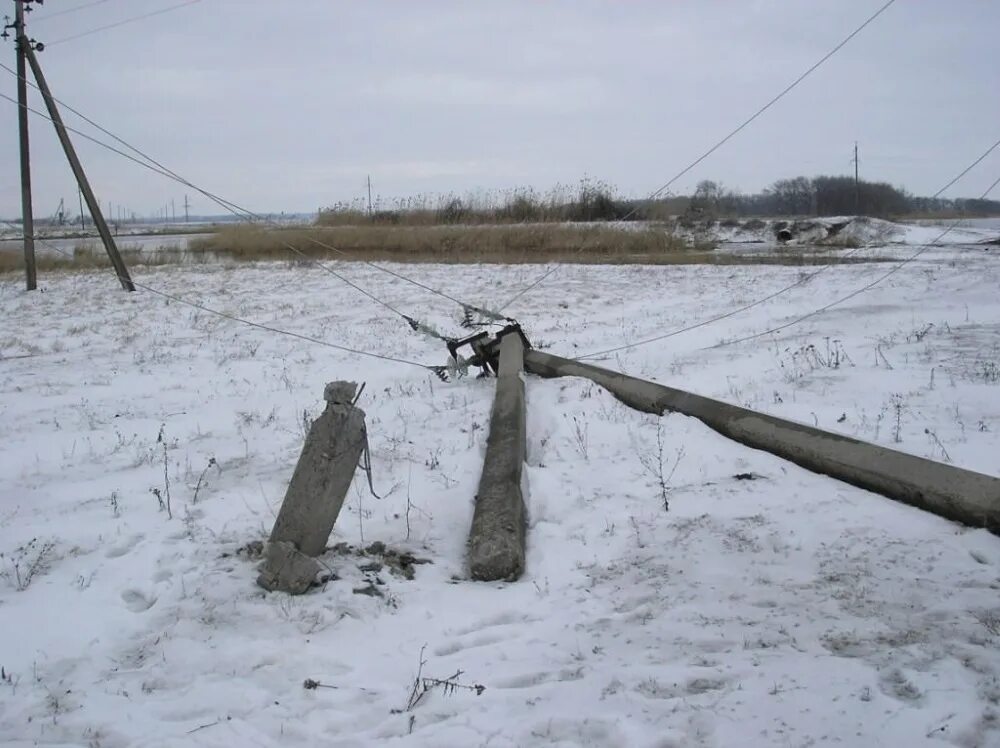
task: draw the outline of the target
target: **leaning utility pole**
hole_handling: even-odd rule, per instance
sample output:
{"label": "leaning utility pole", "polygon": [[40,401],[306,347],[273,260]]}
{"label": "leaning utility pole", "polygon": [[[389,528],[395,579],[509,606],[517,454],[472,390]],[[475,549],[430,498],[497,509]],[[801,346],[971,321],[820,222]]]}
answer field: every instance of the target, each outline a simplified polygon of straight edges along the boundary
{"label": "leaning utility pole", "polygon": [[61,144],[75,176],[82,196],[86,202],[92,218],[122,286],[126,291],[134,291],[135,287],[120,254],[74,148],[35,54],[35,47],[40,51],[45,47],[41,44],[26,41],[25,45],[21,45],[43,98]]}
{"label": "leaning utility pole", "polygon": [[26,287],[28,291],[37,289],[37,274],[35,258],[30,161],[26,68],[25,63],[27,50],[29,45],[24,28],[24,13],[31,10],[30,3],[34,0],[15,0],[15,19],[13,23],[6,23],[2,32],[3,38],[9,38],[8,29],[13,29],[15,38],[16,56],[19,137],[22,216],[22,227],[26,276]]}
{"label": "leaning utility pole", "polygon": [[854,154],[853,161],[855,169],[854,212],[855,216],[859,214],[860,197],[859,180],[858,142],[855,140],[854,149]]}

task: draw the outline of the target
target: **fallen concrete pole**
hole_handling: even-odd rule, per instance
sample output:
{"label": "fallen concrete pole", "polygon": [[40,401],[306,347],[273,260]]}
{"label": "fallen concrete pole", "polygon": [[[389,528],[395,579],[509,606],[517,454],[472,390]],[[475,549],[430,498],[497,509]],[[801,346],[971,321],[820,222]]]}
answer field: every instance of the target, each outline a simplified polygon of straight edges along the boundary
{"label": "fallen concrete pole", "polygon": [[525,559],[526,515],[522,490],[523,465],[526,454],[526,423],[524,385],[522,375],[524,364],[524,344],[519,334],[507,334],[501,338],[495,399],[493,405],[487,446],[468,544],[468,559],[472,578],[480,581],[515,580],[523,573]]}
{"label": "fallen concrete pole", "polygon": [[809,469],[973,527],[984,527],[1000,535],[1000,479],[896,451],[784,419],[760,413],[602,368],[530,349],[524,356],[526,371],[544,377],[575,376],[587,378],[607,389],[625,404],[642,411],[659,415],[671,411],[694,417],[720,433],[751,447],[767,451]]}

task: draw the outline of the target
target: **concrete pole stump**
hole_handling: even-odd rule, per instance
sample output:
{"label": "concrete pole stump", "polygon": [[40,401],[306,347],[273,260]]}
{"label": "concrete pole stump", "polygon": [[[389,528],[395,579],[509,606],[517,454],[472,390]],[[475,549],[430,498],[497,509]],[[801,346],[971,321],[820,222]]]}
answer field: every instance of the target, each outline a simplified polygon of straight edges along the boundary
{"label": "concrete pole stump", "polygon": [[353,404],[357,387],[354,382],[332,382],[325,387],[324,397],[327,403],[325,410],[314,422],[307,437],[270,537],[270,543],[290,542],[302,553],[309,556],[317,556],[323,553],[367,443],[367,437],[364,412]]}

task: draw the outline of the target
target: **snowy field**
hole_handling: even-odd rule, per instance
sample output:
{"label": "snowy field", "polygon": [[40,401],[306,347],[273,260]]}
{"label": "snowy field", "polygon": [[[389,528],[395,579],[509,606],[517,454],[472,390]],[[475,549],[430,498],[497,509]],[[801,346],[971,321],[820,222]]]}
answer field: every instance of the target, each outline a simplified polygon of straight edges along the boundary
{"label": "snowy field", "polygon": [[[124,294],[108,271],[44,276],[42,293],[25,294],[19,277],[0,278],[0,743],[13,746],[658,746],[1000,746],[1000,540],[818,475],[726,439],[691,418],[639,415],[585,380],[527,380],[529,545],[526,576],[516,584],[468,582],[463,560],[492,401],[492,382],[468,378],[444,385],[421,368],[370,359],[244,326],[144,293]],[[692,332],[612,355],[602,365],[993,475],[1000,475],[1000,264],[996,248],[954,247],[929,253],[874,289],[782,333],[731,346],[710,346],[781,324],[863,286],[889,267],[883,263],[836,266],[768,303]],[[537,347],[571,357],[640,340],[746,304],[794,282],[815,268],[771,266],[578,266],[566,266],[510,308]],[[266,539],[327,380],[363,380],[378,501],[358,478],[333,533],[324,562],[337,577],[301,598],[263,592],[257,585],[251,542]],[[324,340],[428,364],[444,364],[446,352],[329,275],[313,268],[280,264],[139,269],[136,280],[235,315]],[[496,307],[538,275],[539,267],[419,266],[393,268],[465,300]],[[460,333],[461,310],[442,299],[363,265],[334,262],[331,266],[400,309],[447,332]],[[418,700],[411,693],[418,674],[485,690],[432,687]],[[391,550],[417,556],[413,580],[393,569]]]}

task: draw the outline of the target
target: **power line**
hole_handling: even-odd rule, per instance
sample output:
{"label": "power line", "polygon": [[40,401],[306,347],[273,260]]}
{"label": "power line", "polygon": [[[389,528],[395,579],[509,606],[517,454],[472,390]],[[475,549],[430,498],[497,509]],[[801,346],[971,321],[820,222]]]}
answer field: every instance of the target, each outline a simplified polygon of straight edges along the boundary
{"label": "power line", "polygon": [[[125,153],[73,128],[67,129],[148,169],[150,164],[156,167],[153,171],[174,180],[199,192],[238,217],[249,217],[280,229],[277,223],[197,186],[71,106],[53,96],[55,101],[100,131],[140,156],[147,164],[132,157]],[[502,320],[511,321],[502,315],[482,307],[468,303],[402,274],[369,261],[361,260],[363,264],[427,291],[458,305],[467,313],[473,312],[493,321]],[[419,330],[446,339],[440,334],[359,287],[292,245],[279,239],[279,243],[308,262],[328,272],[401,317],[415,330]],[[349,258],[348,253],[312,237],[305,237],[309,242]],[[37,89],[37,85],[1,63],[4,70]],[[201,1],[190,0],[175,6],[143,16],[144,18]],[[28,110],[47,119],[46,115],[26,106]]]}
{"label": "power line", "polygon": [[[900,270],[939,242],[946,235],[959,225],[963,219],[959,218],[950,225],[931,242],[924,245],[910,256],[873,281],[830,303],[816,309],[791,321],[758,333],[719,343],[706,348],[717,348],[744,342],[765,336],[786,329],[843,303],[876,286],[886,279]],[[1000,182],[1000,177],[989,186],[979,199],[985,199],[989,194]]]}
{"label": "power line", "polygon": [[[654,200],[685,175],[701,163],[736,135],[748,126],[796,87],[806,78],[833,56],[856,36],[889,8],[897,0],[888,0],[853,31],[785,88],[702,154],[647,197],[646,201]],[[554,265],[537,279],[515,295],[499,308],[501,312],[515,301],[539,285],[559,269],[560,265]],[[616,222],[623,222],[635,215],[639,209],[638,202],[635,207]]]}
{"label": "power line", "polygon": [[[194,189],[237,217],[248,218],[279,228],[278,224],[261,215],[197,186],[71,106],[58,99],[53,99],[65,108],[78,116],[89,124],[140,156],[141,160],[80,130],[67,126],[66,129],[155,173]],[[404,319],[412,329],[419,329],[443,339],[442,335],[371,294],[279,237],[278,243],[308,262],[331,274]],[[505,319],[502,315],[479,306],[470,304],[403,274],[369,261],[361,260],[362,264],[427,291],[456,304],[466,310],[494,320]],[[310,243],[349,258],[349,254],[338,248],[312,237],[305,237]],[[45,119],[52,119],[45,114],[28,106],[27,110]],[[1,62],[0,67],[20,79],[16,72]],[[11,97],[0,93],[0,97],[17,104]],[[31,81],[26,82],[37,88]]]}
{"label": "power line", "polygon": [[[205,312],[228,320],[276,334],[287,336],[344,352],[417,367],[430,371],[440,376],[441,367],[439,367],[341,345],[303,334],[270,326],[230,314],[138,282],[131,280],[135,286],[152,294]],[[60,254],[72,258],[71,254],[40,237],[35,237],[39,243]],[[3,221],[10,228],[17,228],[13,224]]]}
{"label": "power line", "polygon": [[78,39],[96,33],[136,22],[160,15],[192,5],[200,2],[202,0],[187,0],[184,2],[141,15],[132,17],[110,24],[91,29],[52,41],[44,43],[47,47]]}
{"label": "power line", "polygon": [[755,301],[727,312],[672,331],[664,334],[632,343],[579,356],[574,360],[582,360],[601,357],[610,354],[664,340],[708,325],[739,314],[761,304],[765,303],[799,286],[803,285],[834,265],[838,265],[842,259],[858,251],[861,248],[855,248],[837,258],[837,262],[830,262],[792,284],[784,287],[775,292]]}
{"label": "power line", "polygon": [[[91,141],[148,169],[191,188],[210,199],[225,210],[239,217],[248,217],[274,227],[280,227],[277,223],[261,215],[199,187],[101,125],[62,100],[53,97],[56,102],[120,144],[137,154],[148,163],[138,160],[124,152],[73,128],[66,128]],[[470,304],[390,269],[362,259],[360,262],[374,269],[397,278],[461,306],[463,310],[475,312],[487,318],[498,320],[505,319],[501,314]],[[312,237],[306,237],[310,243],[350,258],[349,254],[332,245],[326,243]],[[298,254],[308,261],[330,272],[327,268],[287,243],[280,242],[288,249]],[[17,77],[17,72],[0,62],[0,68]],[[49,119],[46,114],[27,108],[38,116]],[[38,88],[32,81],[25,81],[33,87]]]}
{"label": "power line", "polygon": [[[736,315],[767,302],[799,286],[803,285],[831,267],[839,264],[842,259],[850,256],[862,248],[859,247],[848,252],[795,282],[784,287],[766,296],[730,311],[685,327],[632,343],[579,356],[576,360],[594,358],[664,340]],[[933,195],[931,199],[939,197],[991,154],[1000,144],[1000,140],[997,140],[974,160]],[[955,227],[956,223],[933,241],[938,241]]]}
{"label": "power line", "polygon": [[82,5],[46,14],[40,17],[32,17],[32,25],[61,16],[70,14],[112,1],[110,0],[93,0],[93,1]]}

